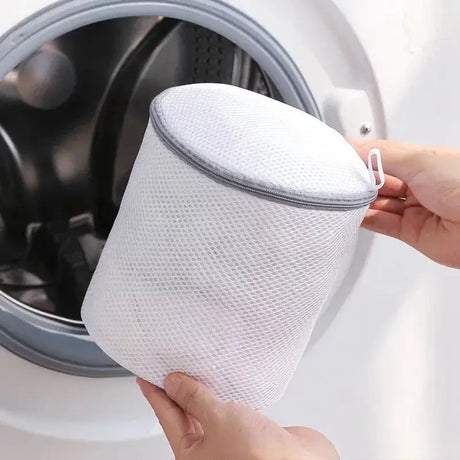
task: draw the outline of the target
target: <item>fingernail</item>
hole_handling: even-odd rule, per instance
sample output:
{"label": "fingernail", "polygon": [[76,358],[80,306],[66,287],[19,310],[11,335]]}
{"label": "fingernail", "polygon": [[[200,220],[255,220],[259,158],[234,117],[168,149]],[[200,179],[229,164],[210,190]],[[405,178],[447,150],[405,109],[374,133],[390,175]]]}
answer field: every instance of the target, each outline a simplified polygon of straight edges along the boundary
{"label": "fingernail", "polygon": [[164,384],[164,389],[168,396],[174,397],[177,393],[179,386],[181,382],[181,377],[177,374],[171,374],[165,379]]}

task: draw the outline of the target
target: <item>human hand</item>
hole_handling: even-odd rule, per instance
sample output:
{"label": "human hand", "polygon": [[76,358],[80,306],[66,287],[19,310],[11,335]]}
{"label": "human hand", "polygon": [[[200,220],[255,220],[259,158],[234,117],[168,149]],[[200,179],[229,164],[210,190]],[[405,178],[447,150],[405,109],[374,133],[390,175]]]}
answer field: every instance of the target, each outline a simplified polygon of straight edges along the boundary
{"label": "human hand", "polygon": [[165,391],[139,378],[137,381],[143,393],[155,412],[177,459],[182,460],[283,460],[314,460],[335,460],[339,457],[333,446],[323,435],[309,428],[299,427],[282,428],[256,411],[236,403],[227,403],[221,400],[209,389],[188,376],[176,373],[167,377],[164,384]]}
{"label": "human hand", "polygon": [[460,152],[446,147],[425,147],[389,141],[362,141],[361,139],[349,138],[350,142],[365,161],[371,148],[378,148],[381,152],[386,181],[376,201],[371,205],[363,223],[364,228],[402,240],[435,261],[451,267],[460,268]]}

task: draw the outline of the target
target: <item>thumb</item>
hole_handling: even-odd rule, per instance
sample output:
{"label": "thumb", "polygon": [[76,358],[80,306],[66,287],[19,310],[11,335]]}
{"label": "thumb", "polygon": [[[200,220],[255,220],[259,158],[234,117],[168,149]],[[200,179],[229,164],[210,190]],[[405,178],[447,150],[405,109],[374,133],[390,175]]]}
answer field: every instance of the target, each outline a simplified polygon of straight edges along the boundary
{"label": "thumb", "polygon": [[193,417],[201,423],[203,427],[215,422],[223,408],[224,404],[214,393],[205,386],[192,378],[183,374],[177,373],[169,375],[165,380],[164,385],[164,389],[169,398],[171,399],[188,414]]}
{"label": "thumb", "polygon": [[367,162],[369,151],[375,148],[380,150],[385,173],[395,177],[409,184],[420,171],[425,170],[434,150],[426,147],[384,140],[364,141],[359,138],[348,137],[347,140],[355,149],[363,160]]}

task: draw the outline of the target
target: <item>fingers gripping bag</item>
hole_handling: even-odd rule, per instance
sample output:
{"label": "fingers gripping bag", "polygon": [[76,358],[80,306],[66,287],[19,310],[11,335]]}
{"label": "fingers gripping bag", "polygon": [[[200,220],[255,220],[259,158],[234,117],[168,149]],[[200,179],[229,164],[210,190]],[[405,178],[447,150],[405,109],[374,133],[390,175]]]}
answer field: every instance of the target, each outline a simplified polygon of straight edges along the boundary
{"label": "fingers gripping bag", "polygon": [[317,319],[336,281],[342,274],[353,250],[358,230],[368,207],[378,194],[374,176],[342,136],[319,120],[299,110],[269,98],[232,86],[216,84],[198,84],[167,89],[152,102],[150,120],[118,214],[85,298],[82,315],[90,335],[109,356],[131,372],[159,386],[172,371],[184,372],[205,383],[223,399],[238,401],[255,408],[264,408],[282,396],[301,358]]}

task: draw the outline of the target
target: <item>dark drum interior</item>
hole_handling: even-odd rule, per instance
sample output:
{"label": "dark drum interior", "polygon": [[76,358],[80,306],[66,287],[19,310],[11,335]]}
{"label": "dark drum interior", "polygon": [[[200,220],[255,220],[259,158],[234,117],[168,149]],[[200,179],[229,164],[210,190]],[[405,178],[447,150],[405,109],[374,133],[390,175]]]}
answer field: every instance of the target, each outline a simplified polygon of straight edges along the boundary
{"label": "dark drum interior", "polygon": [[39,48],[0,82],[0,290],[21,304],[40,312],[50,313],[63,319],[80,321],[80,307],[86,290],[115,217],[146,127],[150,102],[158,93],[171,86],[202,82],[218,82],[236,85],[279,99],[279,93],[255,61],[231,42],[210,30],[178,20],[157,17],[117,19],[98,23],[75,30]]}

